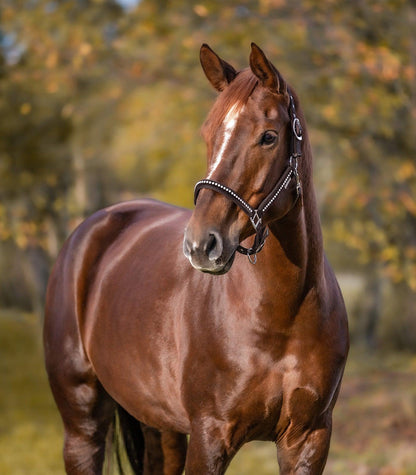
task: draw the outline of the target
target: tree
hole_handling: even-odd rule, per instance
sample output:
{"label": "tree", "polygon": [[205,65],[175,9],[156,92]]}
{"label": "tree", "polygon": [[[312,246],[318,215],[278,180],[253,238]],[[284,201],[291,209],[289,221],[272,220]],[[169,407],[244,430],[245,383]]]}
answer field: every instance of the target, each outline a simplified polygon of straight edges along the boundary
{"label": "tree", "polygon": [[[95,190],[101,174],[96,169],[102,169],[104,160],[97,167],[96,154],[105,149],[108,140],[103,139],[112,122],[107,112],[118,98],[113,92],[111,69],[115,60],[111,53],[111,27],[123,11],[114,2],[106,2],[100,5],[92,1],[51,2],[40,0],[31,3],[6,1],[3,6],[1,27],[2,71],[0,78],[0,163],[1,197],[0,214],[0,235],[3,240],[14,244],[17,253],[24,257],[23,262],[29,264],[22,273],[35,298],[34,307],[40,308],[47,275],[45,261],[55,256],[59,246],[76,220],[101,201],[97,191],[91,194],[95,201],[85,198],[88,184]],[[92,139],[95,145],[92,151],[87,145]]]}

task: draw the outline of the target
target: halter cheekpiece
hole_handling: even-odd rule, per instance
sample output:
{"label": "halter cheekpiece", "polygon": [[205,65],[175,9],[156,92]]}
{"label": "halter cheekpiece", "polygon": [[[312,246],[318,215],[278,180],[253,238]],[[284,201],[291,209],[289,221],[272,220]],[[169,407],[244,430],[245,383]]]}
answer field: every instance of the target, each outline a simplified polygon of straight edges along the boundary
{"label": "halter cheekpiece", "polygon": [[218,182],[208,179],[204,179],[196,183],[194,190],[194,204],[196,204],[199,192],[203,188],[207,188],[222,194],[243,210],[249,217],[251,223],[255,231],[255,238],[251,248],[246,248],[240,245],[237,247],[237,251],[242,254],[247,255],[251,263],[255,264],[257,260],[257,253],[261,251],[268,235],[268,229],[263,223],[263,216],[272,204],[279,196],[281,192],[289,186],[290,181],[294,178],[296,182],[297,199],[300,195],[301,191],[301,185],[298,172],[298,158],[301,157],[301,142],[303,138],[303,134],[301,124],[299,119],[296,115],[296,111],[293,96],[289,93],[290,100],[289,111],[292,132],[291,137],[291,151],[288,165],[272,190],[265,198],[256,209],[252,208],[248,203],[230,188]]}

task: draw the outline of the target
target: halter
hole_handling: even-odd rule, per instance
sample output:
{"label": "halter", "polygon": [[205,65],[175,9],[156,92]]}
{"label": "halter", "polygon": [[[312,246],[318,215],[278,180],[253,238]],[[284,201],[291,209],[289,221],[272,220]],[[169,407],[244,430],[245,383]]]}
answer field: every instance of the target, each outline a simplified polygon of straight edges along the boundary
{"label": "halter", "polygon": [[296,115],[296,111],[293,96],[289,94],[290,99],[289,110],[289,114],[292,128],[291,141],[291,153],[289,159],[289,163],[271,192],[267,195],[256,209],[252,208],[248,203],[230,188],[216,181],[205,179],[197,182],[194,191],[194,204],[196,204],[199,192],[203,188],[207,188],[222,194],[232,201],[248,215],[256,234],[251,248],[246,248],[240,245],[237,247],[237,251],[242,254],[247,255],[250,262],[255,265],[257,259],[257,253],[261,251],[268,235],[268,229],[263,223],[263,217],[265,213],[283,190],[288,188],[290,181],[295,177],[296,183],[297,200],[301,192],[301,185],[298,170],[298,159],[301,155],[302,128],[299,119]]}

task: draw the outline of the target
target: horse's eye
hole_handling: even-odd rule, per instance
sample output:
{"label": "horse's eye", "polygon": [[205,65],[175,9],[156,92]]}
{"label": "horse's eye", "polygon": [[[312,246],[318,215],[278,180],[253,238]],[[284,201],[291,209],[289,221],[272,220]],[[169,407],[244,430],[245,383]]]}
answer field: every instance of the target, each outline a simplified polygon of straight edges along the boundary
{"label": "horse's eye", "polygon": [[269,130],[265,132],[264,132],[259,143],[264,146],[269,146],[274,144],[277,140],[277,134],[275,131]]}

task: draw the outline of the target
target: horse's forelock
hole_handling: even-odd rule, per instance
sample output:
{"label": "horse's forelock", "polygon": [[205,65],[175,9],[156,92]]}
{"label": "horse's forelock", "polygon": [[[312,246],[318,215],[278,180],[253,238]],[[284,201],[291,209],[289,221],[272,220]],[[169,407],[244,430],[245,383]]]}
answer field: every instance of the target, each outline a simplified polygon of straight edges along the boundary
{"label": "horse's forelock", "polygon": [[208,139],[212,137],[223,123],[227,115],[231,109],[238,110],[242,108],[247,102],[258,82],[257,78],[248,68],[238,73],[235,79],[230,84],[218,97],[211,110],[203,127],[206,135]]}

